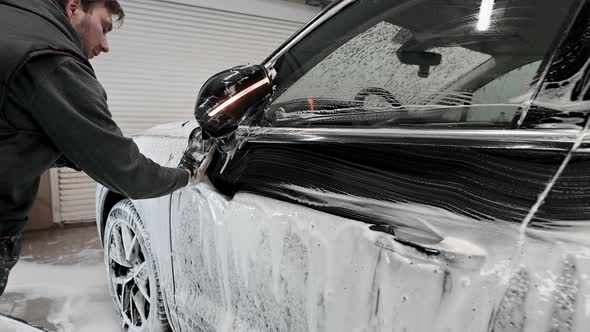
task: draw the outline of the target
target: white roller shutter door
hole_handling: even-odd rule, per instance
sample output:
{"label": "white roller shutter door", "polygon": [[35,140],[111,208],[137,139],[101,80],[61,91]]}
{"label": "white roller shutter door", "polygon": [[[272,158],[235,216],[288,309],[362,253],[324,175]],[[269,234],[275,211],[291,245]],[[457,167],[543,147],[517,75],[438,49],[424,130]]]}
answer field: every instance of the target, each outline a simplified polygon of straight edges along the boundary
{"label": "white roller shutter door", "polygon": [[[200,87],[211,75],[235,65],[250,63],[259,63],[304,23],[281,20],[154,0],[127,0],[122,2],[127,15],[124,27],[109,34],[111,53],[99,56],[92,64],[109,97],[109,106],[115,120],[127,135],[164,123],[191,119],[196,95]],[[68,222],[94,219],[95,183],[84,174],[61,168],[57,173],[59,188],[59,211],[55,214],[61,217],[61,221]]]}

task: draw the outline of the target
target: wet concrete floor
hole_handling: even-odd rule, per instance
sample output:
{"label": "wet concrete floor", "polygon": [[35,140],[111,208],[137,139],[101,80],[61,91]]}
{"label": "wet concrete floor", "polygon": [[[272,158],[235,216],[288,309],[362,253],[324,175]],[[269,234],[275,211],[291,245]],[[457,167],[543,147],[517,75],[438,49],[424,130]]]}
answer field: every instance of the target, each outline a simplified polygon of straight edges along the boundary
{"label": "wet concrete floor", "polygon": [[24,237],[21,259],[12,272],[4,295],[0,299],[0,313],[21,319],[50,331],[67,332],[120,331],[116,322],[113,303],[108,291],[104,266],[103,253],[94,223],[84,225],[68,226],[47,231],[26,233]]}

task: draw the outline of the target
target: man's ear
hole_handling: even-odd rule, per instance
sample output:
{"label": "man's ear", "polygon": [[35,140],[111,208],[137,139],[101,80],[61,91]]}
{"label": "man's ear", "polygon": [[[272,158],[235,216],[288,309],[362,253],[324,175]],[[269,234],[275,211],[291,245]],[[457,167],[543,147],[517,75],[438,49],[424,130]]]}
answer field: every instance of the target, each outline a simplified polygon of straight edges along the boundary
{"label": "man's ear", "polygon": [[81,7],[81,0],[66,0],[65,3],[65,10],[66,14],[70,20],[72,19],[78,10],[82,10]]}

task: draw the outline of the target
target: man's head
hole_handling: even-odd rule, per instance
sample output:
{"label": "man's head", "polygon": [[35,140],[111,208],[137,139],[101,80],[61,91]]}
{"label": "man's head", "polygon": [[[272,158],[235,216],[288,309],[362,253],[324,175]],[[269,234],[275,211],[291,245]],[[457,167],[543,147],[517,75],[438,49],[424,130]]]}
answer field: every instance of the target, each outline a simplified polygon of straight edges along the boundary
{"label": "man's head", "polygon": [[89,59],[99,55],[102,52],[109,52],[109,47],[106,35],[113,29],[113,16],[117,22],[122,24],[125,14],[117,0],[64,0],[65,4],[65,12],[74,27],[81,36],[83,45],[83,52]]}

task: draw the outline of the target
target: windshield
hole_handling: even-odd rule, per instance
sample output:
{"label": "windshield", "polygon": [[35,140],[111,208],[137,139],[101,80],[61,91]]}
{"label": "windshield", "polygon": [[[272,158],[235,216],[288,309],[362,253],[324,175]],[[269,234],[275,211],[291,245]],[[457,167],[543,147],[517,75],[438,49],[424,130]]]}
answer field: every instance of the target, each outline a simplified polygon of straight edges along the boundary
{"label": "windshield", "polygon": [[409,0],[360,0],[352,3],[308,35],[281,57],[274,66],[277,71],[275,99],[266,112],[266,124],[272,126],[362,126],[385,127],[418,125],[488,127],[511,127],[518,118],[523,106],[529,99],[552,51],[557,45],[578,5],[579,0],[563,0],[558,3],[552,0]]}

